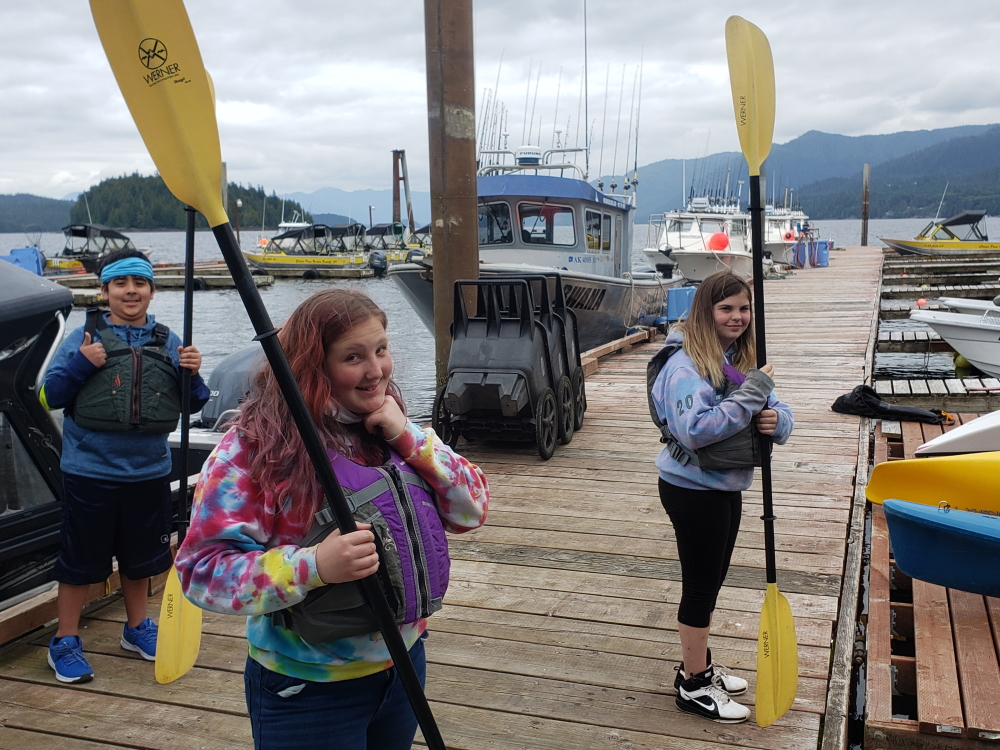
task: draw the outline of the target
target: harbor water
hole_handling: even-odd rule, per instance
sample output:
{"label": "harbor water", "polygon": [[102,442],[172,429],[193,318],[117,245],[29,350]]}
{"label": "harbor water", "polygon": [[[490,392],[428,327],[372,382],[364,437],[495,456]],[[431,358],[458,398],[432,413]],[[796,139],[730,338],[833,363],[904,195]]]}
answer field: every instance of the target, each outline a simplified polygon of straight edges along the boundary
{"label": "harbor water", "polygon": [[[434,352],[432,336],[418,319],[390,279],[338,280],[306,280],[280,279],[272,286],[259,291],[275,325],[280,325],[300,302],[315,292],[334,284],[365,291],[386,311],[389,321],[389,338],[395,366],[395,377],[403,391],[411,417],[419,421],[429,419],[434,397]],[[252,343],[254,332],[237,292],[233,289],[196,292],[194,299],[194,342],[203,354],[203,374],[206,378],[225,356]],[[944,354],[879,354],[876,363],[876,377],[913,377],[947,378],[955,375],[951,356]],[[184,233],[172,232],[128,232],[137,247],[150,251],[153,262],[181,263],[184,257]],[[158,319],[180,332],[184,293],[179,290],[160,290],[154,298],[149,309]],[[869,244],[878,244],[878,235],[912,237],[926,225],[928,219],[882,219],[869,221]],[[822,238],[832,238],[837,246],[860,245],[860,220],[814,221]],[[195,253],[198,261],[221,260],[221,254],[211,232],[198,232]],[[647,225],[636,225],[634,230],[633,269],[648,267],[642,251],[649,235]],[[64,241],[62,233],[43,233],[39,245],[50,257],[61,251]],[[23,234],[0,234],[0,255],[26,244]],[[925,330],[921,324],[901,320],[883,322],[884,330]],[[68,331],[84,323],[84,310],[75,309],[68,320]],[[256,243],[259,232],[247,231],[242,244],[248,249]],[[835,273],[836,265],[828,269],[817,269],[815,273]]]}

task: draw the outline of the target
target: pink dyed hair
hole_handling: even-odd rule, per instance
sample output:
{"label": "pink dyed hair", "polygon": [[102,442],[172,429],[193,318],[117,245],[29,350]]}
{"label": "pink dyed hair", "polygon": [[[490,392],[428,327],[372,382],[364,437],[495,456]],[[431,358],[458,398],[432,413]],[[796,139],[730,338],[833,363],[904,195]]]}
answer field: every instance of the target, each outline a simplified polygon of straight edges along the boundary
{"label": "pink dyed hair", "polygon": [[[375,302],[361,292],[343,289],[329,289],[314,294],[297,307],[281,330],[278,336],[308,409],[316,425],[325,448],[343,453],[366,465],[381,464],[385,441],[368,436],[364,428],[349,430],[335,419],[337,405],[332,396],[330,380],[326,371],[326,354],[333,343],[352,328],[375,316],[386,329],[387,317]],[[320,490],[315,472],[269,363],[254,375],[250,393],[235,424],[242,433],[250,454],[251,479],[264,490],[319,502]],[[388,393],[405,409],[401,394],[396,383],[390,379]]]}

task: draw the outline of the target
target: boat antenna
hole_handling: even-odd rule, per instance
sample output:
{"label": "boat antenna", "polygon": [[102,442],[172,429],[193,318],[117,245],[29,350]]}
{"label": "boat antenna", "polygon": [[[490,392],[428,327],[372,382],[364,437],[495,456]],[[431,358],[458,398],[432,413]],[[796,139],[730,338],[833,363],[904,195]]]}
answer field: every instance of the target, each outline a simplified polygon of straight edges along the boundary
{"label": "boat antenna", "polygon": [[88,223],[93,224],[90,208],[89,207],[89,203],[86,192],[84,192],[83,195],[85,201],[85,205],[87,209],[88,217]]}
{"label": "boat antenna", "polygon": [[633,186],[637,185],[638,179],[637,175],[638,171],[638,167],[637,163],[638,157],[639,135],[639,125],[641,109],[642,78],[643,66],[643,48],[640,49],[639,84],[639,92],[638,101],[636,109],[636,126],[635,131],[636,139],[634,157],[634,168],[632,180]]}
{"label": "boat antenna", "polygon": [[623,63],[623,71],[620,91],[618,117],[616,127],[616,135],[612,171],[611,170],[612,182],[610,186],[613,194],[617,185],[614,181],[617,165],[617,150],[620,131],[621,113],[621,109],[623,101],[623,95],[626,65]]}
{"label": "boat antenna", "polygon": [[552,147],[556,146],[555,142],[556,136],[556,129],[558,122],[558,110],[561,86],[562,66],[560,66],[557,81],[557,92],[555,104],[555,111],[553,125]]}
{"label": "boat antenna", "polygon": [[939,217],[940,213],[950,181],[947,182],[942,195],[935,217],[934,221],[937,222]]}
{"label": "boat antenna", "polygon": [[525,130],[527,123],[528,103],[530,96],[530,89],[531,73],[533,65],[533,59],[529,59],[529,68],[527,78],[526,96],[524,112],[525,118],[522,123],[522,128],[521,145],[525,145]]}
{"label": "boat antenna", "polygon": [[603,152],[605,143],[606,121],[607,102],[609,90],[610,63],[608,63],[606,73],[606,89],[604,103],[602,123],[602,130],[601,147],[599,163],[598,186],[599,190],[603,190]]}
{"label": "boat antenna", "polygon": [[687,188],[686,181],[686,160],[682,159],[682,189],[681,194],[682,202],[681,209],[685,208],[684,201],[684,195]]}
{"label": "boat antenna", "polygon": [[[589,91],[588,68],[588,44],[587,21],[587,0],[584,0],[583,6],[584,8],[584,79],[583,88],[585,132],[585,177],[589,179],[589,167],[590,141],[586,124],[589,120]],[[579,123],[579,106],[578,108],[578,119],[577,144],[578,146]]]}
{"label": "boat antenna", "polygon": [[[539,66],[536,76],[536,83],[534,95],[532,101],[531,115],[529,119],[528,132],[528,142],[530,145],[531,139],[531,135],[534,123],[534,114],[536,106],[538,90],[540,85],[541,66],[541,60]],[[539,128],[539,142],[540,140],[540,126]]]}
{"label": "boat antenna", "polygon": [[262,190],[263,197],[262,220],[262,230],[261,228],[262,235],[265,230],[265,225],[266,205],[267,199],[266,192]]}
{"label": "boat antenna", "polygon": [[483,147],[483,142],[487,135],[487,124],[490,99],[490,90],[485,87],[480,108],[477,112],[480,118],[480,121],[477,128],[477,135],[476,139],[477,145],[477,165],[480,160]]}
{"label": "boat antenna", "polygon": [[[581,78],[581,85],[580,94],[578,100],[578,107],[577,120],[574,141],[574,148],[579,148],[579,140],[581,116],[583,108],[584,89],[586,77],[586,67],[584,70],[584,74]],[[567,128],[567,141],[568,139],[568,126]],[[586,130],[584,133],[586,140]]]}
{"label": "boat antenna", "polygon": [[635,107],[635,100],[638,75],[638,67],[634,75],[632,95],[630,105],[630,119],[627,132],[627,142],[624,159],[623,170],[623,191],[630,189],[630,181],[627,174],[627,164],[628,154],[631,148],[632,120]]}

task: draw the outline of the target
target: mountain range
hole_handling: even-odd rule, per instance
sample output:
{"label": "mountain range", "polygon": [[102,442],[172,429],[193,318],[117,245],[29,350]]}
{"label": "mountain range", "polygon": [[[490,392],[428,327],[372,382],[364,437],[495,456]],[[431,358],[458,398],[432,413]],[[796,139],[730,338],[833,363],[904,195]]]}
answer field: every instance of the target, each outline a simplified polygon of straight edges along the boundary
{"label": "mountain range", "polygon": [[[929,217],[941,210],[945,215],[967,209],[982,209],[1000,215],[1000,125],[969,125],[931,130],[907,131],[883,135],[847,136],[810,131],[786,143],[774,145],[763,169],[768,199],[782,205],[787,200],[802,207],[813,219],[859,218],[861,207],[861,172],[864,162],[871,165],[870,217]],[[749,186],[744,158],[740,152],[722,152],[691,160],[666,159],[639,167],[636,223],[647,223],[650,215],[681,207],[691,195],[738,195],[746,205]],[[343,223],[349,217],[364,224],[390,222],[392,215],[392,190],[349,190],[329,188],[268,197],[268,224],[280,217],[282,202],[288,219],[295,208],[325,223]],[[0,232],[21,232],[27,224],[37,224],[45,231],[57,231],[70,221],[70,210],[75,204],[74,221],[80,218],[81,201],[52,199],[22,194],[0,196]],[[430,194],[426,191],[411,191],[415,220],[420,227],[430,221]],[[613,181],[621,188],[626,175],[602,177],[606,190]],[[114,215],[126,221],[137,221],[131,214],[114,213],[109,206],[108,221]],[[247,208],[244,224],[254,222],[252,203]],[[940,198],[947,185],[943,204]]]}

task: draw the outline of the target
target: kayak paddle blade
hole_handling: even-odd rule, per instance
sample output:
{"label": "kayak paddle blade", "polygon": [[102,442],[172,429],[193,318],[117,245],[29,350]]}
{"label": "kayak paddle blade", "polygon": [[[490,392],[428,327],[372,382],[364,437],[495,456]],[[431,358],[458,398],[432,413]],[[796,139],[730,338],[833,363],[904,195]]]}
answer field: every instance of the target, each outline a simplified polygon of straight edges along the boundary
{"label": "kayak paddle blade", "polygon": [[796,696],[798,679],[797,644],[794,622],[789,604],[785,596],[778,591],[777,584],[768,583],[759,623],[756,686],[756,704],[755,709],[757,725],[767,727],[789,710]]}
{"label": "kayak paddle blade", "polygon": [[169,190],[182,202],[199,210],[214,228],[228,221],[221,199],[221,151],[215,112],[214,95],[185,6],[181,0],[158,0],[154,3],[131,0],[91,0],[90,6],[101,41],[121,91],[150,155]]}
{"label": "kayak paddle blade", "polygon": [[747,159],[749,176],[759,176],[760,168],[770,151],[774,126],[776,97],[772,54],[767,38],[758,27],[737,15],[727,19],[725,31],[727,56],[737,129],[742,151]]}
{"label": "kayak paddle blade", "polygon": [[163,594],[159,622],[155,666],[155,675],[157,682],[164,684],[172,682],[185,674],[194,665],[200,649],[202,610],[184,598],[175,566],[171,567]]}
{"label": "kayak paddle blade", "polygon": [[925,505],[938,505],[943,500],[956,510],[994,514],[1000,513],[1000,494],[996,491],[1000,483],[1000,452],[986,452],[881,462],[875,466],[866,488],[866,496],[869,501],[880,505],[885,499],[898,499]]}

